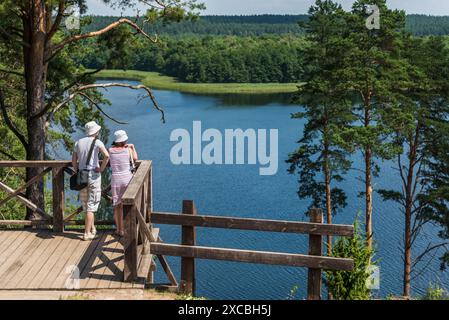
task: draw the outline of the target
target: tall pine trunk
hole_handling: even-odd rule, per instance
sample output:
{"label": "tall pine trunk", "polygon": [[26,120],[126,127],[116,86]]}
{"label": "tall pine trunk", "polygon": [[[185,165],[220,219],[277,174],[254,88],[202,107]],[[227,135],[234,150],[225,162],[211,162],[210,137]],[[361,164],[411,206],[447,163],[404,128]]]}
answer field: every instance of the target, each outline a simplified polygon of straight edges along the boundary
{"label": "tall pine trunk", "polygon": [[[331,186],[331,175],[329,163],[329,146],[327,142],[325,142],[324,153],[324,164],[325,186],[326,204],[326,208],[327,224],[333,224],[332,217],[332,209]],[[332,236],[328,234],[327,239],[327,252],[328,256],[332,256]],[[333,300],[333,294],[328,290],[328,300]]]}
{"label": "tall pine trunk", "polygon": [[371,148],[366,148],[365,151],[365,190],[366,196],[365,194],[366,212],[366,230],[367,246],[371,249],[373,245],[373,238],[372,215],[372,192],[373,194],[372,185],[372,153]]}
{"label": "tall pine trunk", "polygon": [[411,246],[411,207],[407,203],[405,214],[405,226],[404,261],[403,289],[403,295],[406,297],[410,297],[411,293],[411,257],[412,253]]}
{"label": "tall pine trunk", "polygon": [[[32,16],[31,23],[25,18],[23,22],[24,32],[24,42],[29,44],[29,47],[24,47],[24,63],[27,98],[27,130],[28,146],[26,152],[27,160],[44,160],[46,136],[46,122],[44,117],[32,117],[44,108],[45,104],[46,79],[48,66],[45,60],[46,34],[46,25],[47,19],[46,12],[45,1],[32,1],[30,4],[30,13]],[[26,197],[40,208],[44,209],[44,184],[43,179],[35,184],[26,189]],[[26,177],[27,181],[44,171],[42,167],[38,168],[27,168],[26,173]],[[32,210],[27,210],[26,220],[35,218]]]}
{"label": "tall pine trunk", "polygon": [[[323,158],[324,162],[325,189],[326,203],[326,209],[327,223],[332,224],[332,209],[331,186],[331,176],[329,162],[329,148],[328,143],[325,142]],[[327,251],[329,257],[332,253],[332,236],[328,234],[327,239]]]}
{"label": "tall pine trunk", "polygon": [[[373,193],[372,182],[372,150],[370,146],[366,146],[364,151],[365,163],[365,201],[366,211],[365,215],[366,219],[366,231],[367,247],[372,249],[373,243],[372,210],[373,203],[372,198]],[[365,99],[364,104],[365,113],[364,116],[364,126],[369,128],[371,120],[371,112],[370,99],[369,97]]]}
{"label": "tall pine trunk", "polygon": [[411,282],[412,260],[412,214],[414,198],[413,191],[413,187],[415,171],[415,167],[417,159],[417,151],[419,140],[419,126],[417,126],[415,137],[411,137],[409,140],[410,146],[409,160],[409,165],[407,169],[407,178],[405,188],[405,210],[404,249],[404,263],[403,286],[403,296],[410,297],[411,293]]}

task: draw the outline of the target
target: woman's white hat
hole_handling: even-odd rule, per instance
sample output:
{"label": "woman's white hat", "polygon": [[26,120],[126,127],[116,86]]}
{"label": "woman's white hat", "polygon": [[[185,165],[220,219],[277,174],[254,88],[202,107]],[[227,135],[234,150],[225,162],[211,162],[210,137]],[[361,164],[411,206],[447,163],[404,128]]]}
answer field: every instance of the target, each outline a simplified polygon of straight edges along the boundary
{"label": "woman's white hat", "polygon": [[129,139],[126,132],[123,130],[119,130],[114,133],[115,138],[114,142],[117,143],[125,142]]}
{"label": "woman's white hat", "polygon": [[86,135],[91,136],[97,133],[101,130],[101,126],[98,125],[95,121],[91,121],[85,125],[85,129]]}

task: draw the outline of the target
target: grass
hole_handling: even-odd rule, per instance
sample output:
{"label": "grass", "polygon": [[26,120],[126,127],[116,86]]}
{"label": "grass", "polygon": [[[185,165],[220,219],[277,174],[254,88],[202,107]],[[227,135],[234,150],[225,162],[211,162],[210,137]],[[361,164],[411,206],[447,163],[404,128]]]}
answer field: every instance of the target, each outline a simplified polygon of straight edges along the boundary
{"label": "grass", "polygon": [[188,83],[180,82],[175,78],[162,75],[156,72],[150,72],[131,70],[126,71],[120,70],[104,70],[95,75],[99,79],[123,79],[140,81],[145,85],[153,89],[168,90],[177,91],[186,93],[203,94],[259,94],[282,93],[292,93],[297,91],[297,86],[300,84],[290,83]]}
{"label": "grass", "polygon": [[201,301],[203,300],[207,300],[207,298],[203,297],[196,297],[190,294],[178,294],[176,298],[176,300],[197,300]]}

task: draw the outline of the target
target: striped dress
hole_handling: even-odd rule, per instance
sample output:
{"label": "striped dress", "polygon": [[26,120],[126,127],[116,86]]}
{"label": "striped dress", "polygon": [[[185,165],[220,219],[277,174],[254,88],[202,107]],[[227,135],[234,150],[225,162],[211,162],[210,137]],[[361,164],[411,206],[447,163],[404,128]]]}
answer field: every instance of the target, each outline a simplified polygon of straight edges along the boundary
{"label": "striped dress", "polygon": [[118,148],[114,147],[109,149],[110,159],[110,164],[112,171],[112,179],[111,184],[113,204],[115,206],[119,204],[124,193],[127,187],[131,180],[133,175],[131,171],[130,158],[130,152],[128,148]]}

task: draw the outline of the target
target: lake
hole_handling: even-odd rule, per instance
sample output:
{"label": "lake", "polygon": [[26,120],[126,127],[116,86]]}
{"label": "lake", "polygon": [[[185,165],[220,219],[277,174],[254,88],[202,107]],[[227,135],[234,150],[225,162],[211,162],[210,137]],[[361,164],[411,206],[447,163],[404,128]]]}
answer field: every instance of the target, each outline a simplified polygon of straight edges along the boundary
{"label": "lake", "polygon": [[[140,158],[153,160],[154,210],[159,211],[180,212],[183,199],[194,200],[200,214],[303,221],[309,221],[304,214],[310,201],[299,199],[296,194],[298,186],[297,176],[288,174],[286,161],[288,154],[297,148],[296,142],[301,137],[304,121],[291,119],[290,114],[299,111],[301,107],[289,104],[289,96],[283,95],[259,96],[201,96],[169,91],[155,91],[156,98],[165,111],[167,123],[162,125],[159,113],[153,109],[148,99],[139,101],[140,93],[124,88],[112,88],[105,92],[105,97],[111,101],[112,106],[104,106],[105,111],[114,118],[130,124],[120,125],[108,120],[107,124],[112,133],[120,128],[127,131],[131,142],[136,145]],[[202,122],[203,129],[215,128],[223,132],[227,129],[279,129],[279,169],[277,174],[272,176],[259,176],[259,165],[173,165],[170,160],[170,151],[175,143],[170,141],[171,131],[180,128],[192,131],[192,123],[197,120]],[[287,299],[293,287],[298,287],[295,298],[305,298],[307,284],[307,269],[202,260],[197,260],[197,295],[215,299]],[[381,275],[381,289],[373,292],[376,297],[384,297],[390,294],[400,295],[402,291],[402,264],[403,215],[394,203],[384,202],[375,194],[373,221],[375,239]],[[198,245],[307,254],[307,237],[301,235],[198,228],[197,233]],[[363,185],[358,179],[360,173],[353,169],[341,186],[348,194],[348,207],[334,218],[335,223],[352,224],[358,212],[363,221],[364,200],[356,196],[363,190]],[[449,275],[440,271],[438,258],[421,264],[425,271],[413,281],[413,295],[423,294],[429,285],[437,283],[449,289]],[[382,173],[374,182],[375,189],[392,188],[399,185],[399,178],[392,162],[381,163]],[[161,237],[168,243],[180,243],[180,226],[161,226]],[[419,252],[425,248],[429,241],[438,242],[437,231],[429,227],[416,243],[415,252]],[[169,261],[179,280],[180,259],[170,257]],[[354,169],[362,168],[362,156],[354,155]],[[168,283],[159,265],[156,281]],[[138,82],[127,81],[133,85]]]}

